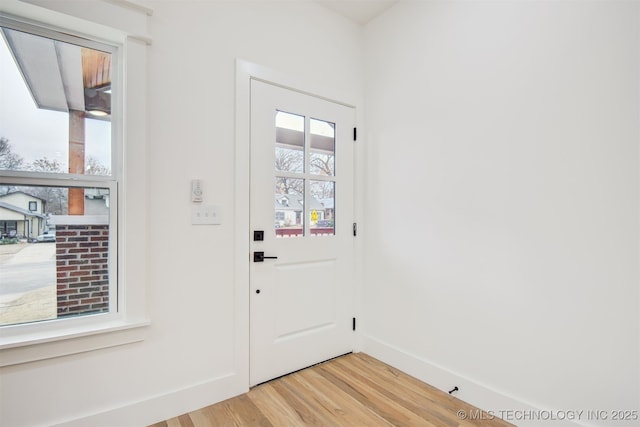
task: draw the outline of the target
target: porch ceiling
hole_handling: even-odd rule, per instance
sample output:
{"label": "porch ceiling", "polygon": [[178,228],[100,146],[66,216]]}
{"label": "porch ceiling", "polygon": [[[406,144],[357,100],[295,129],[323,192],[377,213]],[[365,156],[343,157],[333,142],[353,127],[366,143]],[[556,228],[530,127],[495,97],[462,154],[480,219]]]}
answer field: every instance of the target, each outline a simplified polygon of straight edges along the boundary
{"label": "porch ceiling", "polygon": [[35,103],[38,108],[66,112],[70,110],[83,111],[100,111],[110,115],[111,54],[14,30],[3,28],[2,33]]}

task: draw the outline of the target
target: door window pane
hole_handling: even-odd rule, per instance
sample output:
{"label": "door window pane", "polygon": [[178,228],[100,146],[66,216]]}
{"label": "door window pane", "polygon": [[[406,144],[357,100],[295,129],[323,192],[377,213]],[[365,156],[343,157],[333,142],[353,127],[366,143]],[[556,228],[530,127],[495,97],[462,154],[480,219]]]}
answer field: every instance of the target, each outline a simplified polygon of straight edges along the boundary
{"label": "door window pane", "polygon": [[295,237],[304,236],[304,179],[280,177],[275,177],[275,197],[274,201],[275,211],[275,225],[276,237]]}
{"label": "door window pane", "polygon": [[310,119],[310,174],[330,176],[335,176],[334,166],[335,164],[335,124],[317,119]]}
{"label": "door window pane", "polygon": [[304,116],[297,115],[280,111],[276,111],[276,134],[275,157],[275,170],[300,173],[304,172],[304,151],[305,129],[305,120]]}
{"label": "door window pane", "polygon": [[309,207],[310,231],[311,236],[324,235],[335,235],[335,226],[334,222],[335,214],[335,183],[332,181],[310,181],[310,205]]}

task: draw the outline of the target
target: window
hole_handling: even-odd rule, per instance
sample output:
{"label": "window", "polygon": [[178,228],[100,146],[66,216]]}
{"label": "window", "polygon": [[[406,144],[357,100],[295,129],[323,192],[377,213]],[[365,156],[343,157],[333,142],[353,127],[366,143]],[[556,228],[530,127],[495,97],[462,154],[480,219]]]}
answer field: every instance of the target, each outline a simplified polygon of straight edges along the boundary
{"label": "window", "polygon": [[0,239],[9,238],[11,238],[15,236],[17,232],[17,221],[0,221]]}
{"label": "window", "polygon": [[[10,17],[0,12],[0,49],[8,49],[4,29],[20,33],[17,37],[37,36],[43,45],[53,46],[61,65],[69,55],[76,56],[74,77],[65,72],[65,82],[41,99],[42,105],[51,103],[59,93],[84,103],[84,113],[76,102],[58,110],[36,109],[39,115],[61,115],[66,118],[51,128],[45,128],[40,121],[30,120],[25,126],[34,134],[48,133],[45,145],[38,146],[39,157],[27,157],[23,144],[8,132],[17,122],[6,122],[8,108],[23,107],[8,99],[8,94],[27,87],[27,76],[20,74],[19,86],[9,87],[0,80],[0,195],[7,196],[0,201],[0,208],[11,199],[13,210],[19,209],[19,216],[0,224],[0,233],[38,250],[67,249],[107,261],[81,261],[82,267],[68,277],[84,276],[91,277],[93,287],[103,287],[106,279],[108,291],[95,289],[86,292],[102,293],[88,296],[104,301],[85,301],[90,311],[58,316],[58,277],[68,273],[56,269],[64,266],[56,260],[53,293],[56,313],[52,320],[17,322],[0,326],[0,367],[13,365],[142,341],[146,335],[149,322],[147,307],[147,231],[145,226],[148,220],[147,187],[146,85],[147,49],[152,39],[146,35],[146,19],[151,9],[134,9],[112,2],[103,6],[110,11],[102,16],[98,26],[92,8],[69,8],[58,2],[49,2],[46,8],[35,8],[21,1],[12,5]],[[102,65],[103,75],[86,75],[86,81],[95,83],[85,91],[85,76],[81,73],[82,53],[90,51],[85,57]],[[84,154],[70,163],[70,154],[83,150],[69,149],[84,124]],[[0,61],[0,76],[21,70],[12,54],[8,62]],[[64,248],[71,243],[59,240],[76,231],[88,233],[79,237],[77,248]],[[6,251],[17,246],[2,245],[11,239],[0,240],[0,263],[6,258]],[[70,199],[84,204],[84,213],[79,215],[76,204],[71,211]],[[5,312],[6,293],[0,292],[0,313]],[[87,264],[101,264],[90,276],[83,270],[91,268]],[[51,68],[42,66],[38,77],[50,75]],[[8,278],[0,267],[0,290]],[[37,211],[30,213],[28,201],[37,201]],[[52,56],[35,56],[27,59],[50,60]],[[104,83],[109,69],[110,88]],[[29,93],[28,101],[33,106],[36,101]],[[136,230],[131,239],[125,229]],[[78,166],[80,158],[84,160],[83,168]],[[64,225],[60,220],[76,221]],[[42,81],[34,78],[29,84]],[[64,128],[63,138],[57,135]]]}
{"label": "window", "polygon": [[0,328],[49,320],[73,321],[86,316],[118,314],[117,277],[117,239],[118,161],[114,155],[117,151],[112,134],[112,117],[117,117],[117,103],[112,102],[112,92],[117,90],[117,47],[107,45],[2,18],[0,51]]}
{"label": "window", "polygon": [[[301,237],[305,235],[305,217],[308,222],[309,235],[314,236],[327,236],[335,234],[334,214],[335,210],[335,124],[330,122],[281,111],[276,111],[275,116],[276,137],[275,152],[275,199],[280,202],[275,207],[276,237]],[[305,191],[308,191],[307,206],[305,210]],[[308,123],[308,139],[305,130],[305,124]]]}

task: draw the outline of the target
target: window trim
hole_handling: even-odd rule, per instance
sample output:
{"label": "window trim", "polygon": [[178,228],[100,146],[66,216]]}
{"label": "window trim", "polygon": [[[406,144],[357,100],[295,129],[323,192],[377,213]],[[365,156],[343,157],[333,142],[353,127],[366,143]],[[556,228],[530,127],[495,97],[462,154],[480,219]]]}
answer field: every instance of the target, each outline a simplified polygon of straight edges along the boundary
{"label": "window trim", "polygon": [[[145,338],[149,322],[146,304],[146,255],[142,254],[143,266],[131,269],[128,273],[127,259],[139,258],[141,248],[136,244],[127,257],[125,231],[128,219],[137,224],[146,210],[146,201],[141,201],[143,209],[125,209],[125,200],[127,196],[125,155],[127,151],[125,144],[128,138],[137,142],[140,147],[146,147],[146,132],[143,125],[146,120],[146,99],[139,100],[139,96],[146,94],[144,79],[146,68],[146,43],[140,43],[139,38],[120,33],[112,40],[107,41],[50,25],[0,13],[0,26],[112,53],[112,91],[111,176],[39,173],[24,171],[0,171],[2,181],[10,184],[70,187],[97,186],[109,188],[113,195],[110,206],[110,233],[114,235],[110,242],[109,255],[113,261],[110,267],[110,312],[0,327],[0,367],[40,360],[141,341]],[[133,114],[138,120],[143,119],[142,125],[132,119],[129,126],[125,127],[125,120]],[[125,106],[131,108],[132,104],[138,107],[137,111],[125,113]],[[137,157],[144,153],[138,148],[129,150]],[[146,187],[146,179],[134,185]],[[70,17],[69,22],[75,22],[75,18]],[[131,90],[136,84],[140,85],[135,90]]]}

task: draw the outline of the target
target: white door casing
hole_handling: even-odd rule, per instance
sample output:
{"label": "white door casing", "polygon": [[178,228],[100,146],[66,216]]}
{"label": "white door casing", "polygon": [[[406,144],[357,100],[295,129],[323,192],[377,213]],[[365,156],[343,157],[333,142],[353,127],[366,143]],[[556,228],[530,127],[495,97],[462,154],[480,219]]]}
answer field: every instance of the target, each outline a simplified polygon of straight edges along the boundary
{"label": "white door casing", "polygon": [[[353,133],[355,118],[354,108],[257,80],[251,80],[250,195],[250,384],[254,385],[351,351],[354,340],[352,321],[354,310],[354,239],[352,229],[354,218],[354,160]],[[262,252],[265,258],[260,262],[253,262],[255,252]],[[254,231],[263,231],[263,240],[255,240]]]}

